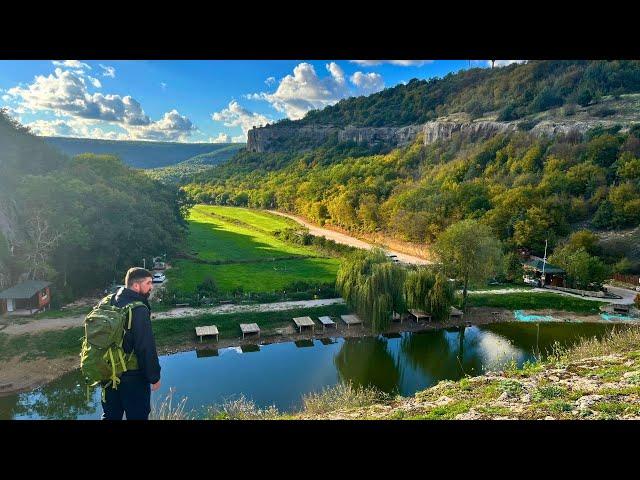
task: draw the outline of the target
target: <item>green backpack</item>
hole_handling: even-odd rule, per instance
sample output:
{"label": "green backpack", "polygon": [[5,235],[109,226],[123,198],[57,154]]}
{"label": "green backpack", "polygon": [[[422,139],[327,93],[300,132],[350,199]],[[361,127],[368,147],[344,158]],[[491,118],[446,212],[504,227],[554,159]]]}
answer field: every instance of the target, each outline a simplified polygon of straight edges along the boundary
{"label": "green backpack", "polygon": [[[117,389],[122,373],[128,370],[134,370],[138,368],[137,358],[133,351],[129,354],[125,353],[122,346],[125,331],[131,329],[133,309],[139,306],[146,306],[142,301],[135,301],[123,307],[117,307],[110,304],[114,293],[103,298],[86,317],[84,323],[85,332],[82,345],[80,367],[88,386],[94,386],[103,382],[107,382],[104,386],[112,385],[112,388]],[[104,399],[105,387],[101,391]]]}

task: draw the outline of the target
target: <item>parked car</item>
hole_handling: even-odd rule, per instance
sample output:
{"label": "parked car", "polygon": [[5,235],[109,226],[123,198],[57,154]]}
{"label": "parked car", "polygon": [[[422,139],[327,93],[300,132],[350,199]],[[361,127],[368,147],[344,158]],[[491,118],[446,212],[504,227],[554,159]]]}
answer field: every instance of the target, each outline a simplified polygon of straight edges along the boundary
{"label": "parked car", "polygon": [[162,273],[156,273],[154,274],[153,275],[152,282],[155,283],[160,283],[164,282],[166,278],[164,274]]}
{"label": "parked car", "polygon": [[533,277],[525,276],[523,278],[524,283],[530,285],[537,287],[541,287],[541,283],[539,279]]}

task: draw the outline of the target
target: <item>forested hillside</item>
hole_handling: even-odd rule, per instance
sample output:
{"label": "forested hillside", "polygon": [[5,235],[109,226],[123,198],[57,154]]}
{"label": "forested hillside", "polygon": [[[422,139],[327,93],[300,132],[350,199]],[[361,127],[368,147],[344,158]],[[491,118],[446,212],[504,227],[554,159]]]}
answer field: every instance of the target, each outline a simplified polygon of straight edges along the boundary
{"label": "forested hillside", "polygon": [[[134,167],[147,169],[164,167],[177,164],[203,154],[218,154],[209,159],[209,164],[222,162],[230,158],[234,151],[244,146],[244,144],[200,143],[153,142],[143,141],[122,141],[80,138],[50,137],[42,137],[46,142],[59,150],[63,153],[71,156],[86,153],[114,155],[118,157],[127,165]],[[224,151],[227,155],[222,154]]]}
{"label": "forested hillside", "polygon": [[111,280],[121,281],[127,267],[142,264],[142,258],[176,251],[183,237],[185,226],[184,216],[186,205],[182,194],[147,177],[144,173],[131,169],[114,156],[86,154],[70,158],[61,154],[45,142],[11,119],[4,111],[0,111],[0,288],[25,279],[44,279],[53,281],[56,288],[53,300],[57,303],[96,288],[103,288]]}
{"label": "forested hillside", "polygon": [[282,120],[281,124],[309,125],[318,124],[342,126],[400,126],[423,123],[449,114],[464,112],[477,119],[487,112],[499,111],[498,120],[512,120],[531,114],[567,104],[586,105],[605,96],[640,92],[640,61],[558,61],[531,61],[523,65],[514,64],[507,67],[491,69],[475,68],[428,80],[413,79],[405,85],[399,85],[372,95],[346,99],[322,110],[310,111],[303,119],[296,121]]}

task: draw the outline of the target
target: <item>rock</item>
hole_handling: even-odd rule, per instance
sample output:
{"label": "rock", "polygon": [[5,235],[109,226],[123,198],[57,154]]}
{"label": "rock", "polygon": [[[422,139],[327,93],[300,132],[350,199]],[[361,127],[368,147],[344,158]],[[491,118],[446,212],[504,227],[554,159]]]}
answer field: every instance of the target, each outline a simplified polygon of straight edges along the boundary
{"label": "rock", "polygon": [[555,418],[551,416],[547,416],[543,419],[546,420],[555,420]]}
{"label": "rock", "polygon": [[557,382],[561,379],[557,376],[555,375],[551,375],[548,377],[550,381],[555,382]]}
{"label": "rock", "polygon": [[587,410],[595,403],[601,400],[604,397],[601,395],[594,394],[590,395],[587,395],[580,398],[575,402],[579,410]]}
{"label": "rock", "polygon": [[520,402],[523,403],[530,403],[531,399],[531,398],[530,394],[527,393],[520,398]]}
{"label": "rock", "polygon": [[509,393],[506,391],[504,391],[497,399],[497,401],[504,402],[505,400],[506,402],[509,397]]}

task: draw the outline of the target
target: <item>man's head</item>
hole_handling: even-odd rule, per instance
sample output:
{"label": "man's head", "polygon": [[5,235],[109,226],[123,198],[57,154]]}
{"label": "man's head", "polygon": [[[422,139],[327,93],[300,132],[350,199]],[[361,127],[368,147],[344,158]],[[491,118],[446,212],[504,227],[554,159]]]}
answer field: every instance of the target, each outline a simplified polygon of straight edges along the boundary
{"label": "man's head", "polygon": [[125,283],[126,287],[143,296],[148,297],[153,287],[151,272],[143,268],[137,267],[133,267],[128,270],[125,277]]}

